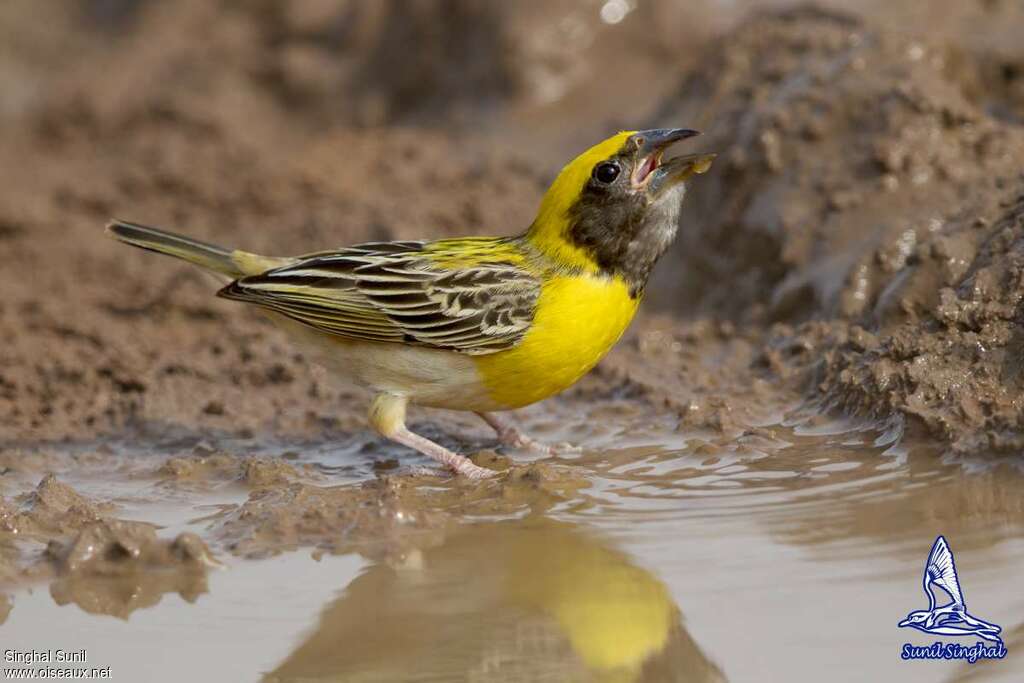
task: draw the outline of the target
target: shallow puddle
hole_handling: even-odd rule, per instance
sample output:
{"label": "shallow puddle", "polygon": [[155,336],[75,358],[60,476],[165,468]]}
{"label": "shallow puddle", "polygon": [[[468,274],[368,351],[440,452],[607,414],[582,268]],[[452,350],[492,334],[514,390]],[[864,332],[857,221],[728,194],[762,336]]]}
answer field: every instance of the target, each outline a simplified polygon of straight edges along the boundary
{"label": "shallow puddle", "polygon": [[[63,579],[16,592],[3,631],[5,649],[86,649],[89,666],[110,667],[114,680],[421,681],[851,681],[1015,681],[1024,678],[1024,595],[1015,582],[1024,558],[1024,479],[1019,461],[952,458],[898,439],[898,427],[836,422],[796,412],[740,435],[675,434],[673,420],[632,411],[633,416],[584,435],[582,425],[563,427],[555,436],[582,439],[581,454],[540,461],[516,485],[470,491],[463,483],[407,476],[394,507],[357,504],[391,516],[378,532],[348,534],[346,546],[303,541],[302,515],[324,514],[303,507],[292,551],[257,560],[266,545],[237,546],[231,536],[253,513],[238,508],[251,494],[233,476],[195,476],[189,470],[169,483],[162,452],[192,445],[158,445],[127,459],[124,444],[107,445],[108,458],[81,458],[57,476],[83,494],[119,505],[117,517],[159,523],[162,537],[192,530],[207,541],[224,566],[186,580],[174,572]],[[928,606],[921,579],[926,556],[939,533],[949,539],[971,614],[1001,626],[1009,655],[999,662],[901,661],[903,643],[930,644],[939,638],[896,626],[909,612]],[[303,481],[337,492],[358,489],[391,466],[390,453],[356,438],[334,444],[273,444],[254,439],[217,443],[218,448],[288,461]],[[555,418],[535,410],[532,426],[550,435]]]}

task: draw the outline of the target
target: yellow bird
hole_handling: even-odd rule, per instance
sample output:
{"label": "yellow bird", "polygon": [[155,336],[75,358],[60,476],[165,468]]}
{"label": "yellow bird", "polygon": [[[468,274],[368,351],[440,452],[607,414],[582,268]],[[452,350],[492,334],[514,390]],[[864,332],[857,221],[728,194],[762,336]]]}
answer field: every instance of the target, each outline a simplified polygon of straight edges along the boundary
{"label": "yellow bird", "polygon": [[374,242],[294,257],[269,257],[223,248],[139,224],[115,221],[106,228],[117,240],[194,263],[232,280],[217,295],[261,306],[328,368],[375,392],[368,419],[381,435],[424,454],[468,477],[485,477],[495,473],[409,430],[405,423],[407,404],[477,412],[497,433],[503,443],[552,452],[492,412],[523,407],[565,390],[593,368],[623,334],[638,308],[651,269],[675,237],[686,177],[707,171],[715,155],[693,154],[662,160],[670,144],[698,134],[689,128],[621,132],[586,150],[564,167],[543,197],[536,219],[525,233],[512,237],[475,237],[421,241]]}

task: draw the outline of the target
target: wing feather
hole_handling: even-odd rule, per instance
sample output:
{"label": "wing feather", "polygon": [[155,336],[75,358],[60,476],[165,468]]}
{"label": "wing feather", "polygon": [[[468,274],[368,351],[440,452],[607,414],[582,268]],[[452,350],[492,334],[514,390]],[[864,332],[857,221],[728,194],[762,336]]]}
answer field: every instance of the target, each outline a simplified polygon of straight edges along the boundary
{"label": "wing feather", "polygon": [[541,286],[540,279],[522,264],[522,256],[505,240],[476,239],[428,243],[414,242],[368,243],[332,252],[322,252],[297,259],[288,265],[234,281],[219,292],[222,297],[253,303],[330,334],[360,340],[409,343],[473,354],[492,353],[517,346],[532,323]]}

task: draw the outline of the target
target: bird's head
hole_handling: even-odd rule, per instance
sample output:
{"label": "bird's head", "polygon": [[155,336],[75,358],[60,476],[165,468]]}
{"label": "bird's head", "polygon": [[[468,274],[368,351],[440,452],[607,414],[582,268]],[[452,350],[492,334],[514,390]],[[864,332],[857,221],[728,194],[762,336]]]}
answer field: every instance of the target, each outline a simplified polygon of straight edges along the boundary
{"label": "bird's head", "polygon": [[916,611],[910,612],[906,618],[898,623],[898,627],[912,627],[925,624],[932,612],[928,610],[918,610]]}
{"label": "bird's head", "polygon": [[674,240],[687,177],[708,171],[715,154],[692,154],[665,159],[664,154],[671,144],[699,134],[691,129],[654,129],[621,132],[588,149],[563,168],[544,196],[538,215],[528,234],[531,242],[558,262],[623,278],[634,295],[640,295],[654,264]]}

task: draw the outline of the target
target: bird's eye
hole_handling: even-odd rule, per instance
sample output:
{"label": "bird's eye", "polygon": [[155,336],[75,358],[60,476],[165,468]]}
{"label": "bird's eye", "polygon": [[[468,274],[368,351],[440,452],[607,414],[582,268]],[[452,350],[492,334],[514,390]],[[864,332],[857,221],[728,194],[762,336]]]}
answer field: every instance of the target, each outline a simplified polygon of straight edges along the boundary
{"label": "bird's eye", "polygon": [[606,184],[612,183],[618,176],[620,172],[620,168],[618,164],[614,162],[605,162],[595,166],[593,173],[593,177],[600,182]]}

